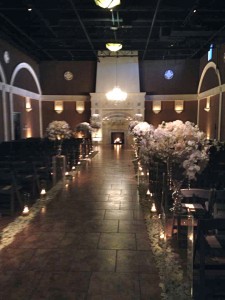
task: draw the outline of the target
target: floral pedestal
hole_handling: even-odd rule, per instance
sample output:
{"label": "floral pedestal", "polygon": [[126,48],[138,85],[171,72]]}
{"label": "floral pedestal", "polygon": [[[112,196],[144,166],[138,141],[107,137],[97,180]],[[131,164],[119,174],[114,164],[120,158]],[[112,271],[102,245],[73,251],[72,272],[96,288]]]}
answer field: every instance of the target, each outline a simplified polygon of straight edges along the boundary
{"label": "floral pedestal", "polygon": [[56,181],[63,180],[65,178],[66,166],[66,157],[63,155],[55,155],[57,156],[53,156],[52,160],[53,174],[53,184],[55,184],[58,182]]}

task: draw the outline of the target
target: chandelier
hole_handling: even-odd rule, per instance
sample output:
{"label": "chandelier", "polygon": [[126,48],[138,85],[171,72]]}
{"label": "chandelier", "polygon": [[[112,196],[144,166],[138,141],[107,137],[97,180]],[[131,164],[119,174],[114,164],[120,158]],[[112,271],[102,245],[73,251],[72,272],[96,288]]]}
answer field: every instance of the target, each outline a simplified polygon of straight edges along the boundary
{"label": "chandelier", "polygon": [[120,50],[121,48],[122,50],[122,44],[120,43],[107,43],[106,46],[106,48],[112,52],[116,52]]}
{"label": "chandelier", "polygon": [[103,8],[108,8],[110,9],[118,5],[120,5],[120,0],[95,0],[95,4]]}
{"label": "chandelier", "polygon": [[122,91],[118,86],[115,86],[112,90],[107,93],[106,94],[107,99],[111,101],[125,101],[127,97],[127,93]]}

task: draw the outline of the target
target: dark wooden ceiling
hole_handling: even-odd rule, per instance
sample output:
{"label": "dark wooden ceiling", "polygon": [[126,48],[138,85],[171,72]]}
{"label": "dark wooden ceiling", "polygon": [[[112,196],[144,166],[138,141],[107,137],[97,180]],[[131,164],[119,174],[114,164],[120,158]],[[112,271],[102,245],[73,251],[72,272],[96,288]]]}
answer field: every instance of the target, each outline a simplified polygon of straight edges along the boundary
{"label": "dark wooden ceiling", "polygon": [[[217,47],[225,42],[225,0],[125,0],[121,0],[121,5],[116,7],[112,11],[98,7],[93,0],[29,0],[25,1],[15,0],[0,0],[0,38],[9,42],[38,61],[53,60],[61,61],[80,60],[97,60],[99,50],[107,54],[105,44],[109,42],[122,42],[124,51],[138,51],[140,60],[177,59],[199,58],[209,50],[210,43]],[[27,11],[30,6],[33,11]]]}

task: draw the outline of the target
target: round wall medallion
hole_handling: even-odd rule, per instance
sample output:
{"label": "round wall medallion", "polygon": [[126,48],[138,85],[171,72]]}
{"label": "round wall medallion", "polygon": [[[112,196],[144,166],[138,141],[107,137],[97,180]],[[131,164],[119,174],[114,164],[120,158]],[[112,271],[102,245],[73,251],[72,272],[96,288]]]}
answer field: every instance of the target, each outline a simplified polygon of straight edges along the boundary
{"label": "round wall medallion", "polygon": [[73,73],[69,71],[66,71],[64,74],[64,78],[67,80],[72,80],[73,78]]}
{"label": "round wall medallion", "polygon": [[175,73],[171,70],[166,70],[164,74],[165,79],[169,80],[173,78],[174,74]]}
{"label": "round wall medallion", "polygon": [[5,63],[9,63],[10,61],[10,56],[8,51],[4,51],[4,52],[3,56],[4,60]]}

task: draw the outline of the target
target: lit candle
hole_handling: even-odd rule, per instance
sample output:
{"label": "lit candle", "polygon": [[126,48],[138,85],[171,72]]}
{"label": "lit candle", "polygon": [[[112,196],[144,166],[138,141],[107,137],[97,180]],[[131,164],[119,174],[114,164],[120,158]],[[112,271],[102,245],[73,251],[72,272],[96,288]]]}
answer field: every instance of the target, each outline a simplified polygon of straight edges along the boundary
{"label": "lit candle", "polygon": [[44,214],[46,213],[46,207],[44,206],[42,207],[41,208],[41,213]]}
{"label": "lit candle", "polygon": [[22,214],[23,216],[27,216],[29,213],[29,207],[26,205],[25,204]]}
{"label": "lit candle", "polygon": [[160,240],[164,240],[165,239],[165,235],[163,231],[161,231],[160,234]]}
{"label": "lit candle", "polygon": [[46,191],[45,188],[42,188],[40,194],[41,195],[43,196],[46,195]]}
{"label": "lit candle", "polygon": [[151,212],[157,212],[156,206],[154,202],[152,203]]}

